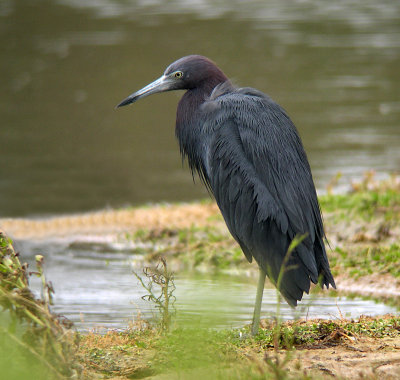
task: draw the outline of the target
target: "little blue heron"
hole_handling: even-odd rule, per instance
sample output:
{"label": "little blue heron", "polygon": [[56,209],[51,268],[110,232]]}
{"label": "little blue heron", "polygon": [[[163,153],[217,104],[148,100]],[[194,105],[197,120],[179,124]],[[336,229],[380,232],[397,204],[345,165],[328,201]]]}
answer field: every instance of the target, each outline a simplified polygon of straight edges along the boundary
{"label": "little blue heron", "polygon": [[[229,230],[240,246],[249,262],[254,258],[259,267],[259,276],[252,328],[253,336],[258,332],[263,291],[266,274],[293,308],[301,300],[304,292],[309,293],[310,281],[327,287],[335,285],[325,250],[323,221],[308,160],[296,128],[283,108],[262,92],[252,88],[236,88],[213,62],[204,56],[190,55],[177,60],[169,66],[161,77],[123,100],[117,107],[125,106],[151,94],[174,90],[186,90],[178,105],[176,120],[176,133],[182,156],[187,157],[192,173],[196,172],[214,196]],[[289,248],[292,241],[300,236],[293,250]]]}

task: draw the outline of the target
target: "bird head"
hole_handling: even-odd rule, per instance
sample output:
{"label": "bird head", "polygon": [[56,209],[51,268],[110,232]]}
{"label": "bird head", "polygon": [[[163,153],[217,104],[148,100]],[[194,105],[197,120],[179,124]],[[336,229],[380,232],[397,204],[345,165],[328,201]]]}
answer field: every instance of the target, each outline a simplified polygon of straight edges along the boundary
{"label": "bird head", "polygon": [[189,55],[178,60],[169,65],[161,77],[139,90],[133,93],[117,105],[117,108],[133,103],[142,98],[152,94],[157,93],[175,90],[189,90],[200,87],[209,87],[209,93],[218,84],[227,81],[227,77],[223,73],[213,62],[204,56],[196,55]]}

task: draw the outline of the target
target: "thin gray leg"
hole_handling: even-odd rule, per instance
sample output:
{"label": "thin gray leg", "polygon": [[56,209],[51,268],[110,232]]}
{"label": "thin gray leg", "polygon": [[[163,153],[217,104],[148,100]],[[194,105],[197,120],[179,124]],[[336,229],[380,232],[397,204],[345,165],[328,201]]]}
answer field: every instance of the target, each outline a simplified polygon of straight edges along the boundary
{"label": "thin gray leg", "polygon": [[258,282],[256,299],[253,318],[252,330],[251,332],[253,336],[257,335],[259,327],[260,319],[261,309],[263,294],[264,287],[265,283],[266,273],[263,269],[259,268],[259,277]]}

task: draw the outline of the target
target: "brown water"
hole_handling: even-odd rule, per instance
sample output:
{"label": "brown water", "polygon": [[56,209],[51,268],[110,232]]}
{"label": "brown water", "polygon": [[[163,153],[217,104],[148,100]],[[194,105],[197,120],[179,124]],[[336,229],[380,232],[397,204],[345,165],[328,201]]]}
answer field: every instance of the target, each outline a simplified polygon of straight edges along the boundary
{"label": "brown water", "polygon": [[340,171],[348,178],[358,177],[367,169],[374,168],[380,173],[398,170],[400,163],[400,2],[391,0],[377,2],[371,0],[326,2],[313,0],[299,2],[279,1],[156,1],[95,0],[88,2],[73,0],[44,1],[4,0],[0,2],[0,118],[0,213],[1,217],[65,213],[147,202],[197,199],[208,196],[201,185],[194,186],[188,170],[182,166],[174,136],[175,108],[181,93],[170,93],[146,99],[136,105],[115,111],[113,107],[126,96],[158,76],[171,61],[191,53],[207,55],[217,62],[224,71],[240,85],[256,87],[268,93],[286,108],[300,131],[310,160],[317,186],[321,190],[336,172]]}

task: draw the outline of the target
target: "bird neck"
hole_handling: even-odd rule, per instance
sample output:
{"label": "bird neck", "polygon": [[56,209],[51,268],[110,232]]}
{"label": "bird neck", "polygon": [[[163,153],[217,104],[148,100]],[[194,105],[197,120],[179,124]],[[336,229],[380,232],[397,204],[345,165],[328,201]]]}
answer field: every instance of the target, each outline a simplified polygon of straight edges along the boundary
{"label": "bird neck", "polygon": [[209,77],[198,83],[196,87],[187,90],[179,102],[177,110],[176,125],[176,134],[179,140],[180,132],[188,128],[193,128],[195,124],[200,121],[198,113],[200,107],[209,97],[216,86],[220,84],[228,81],[228,79],[223,72],[214,65],[212,73]]}
{"label": "bird neck", "polygon": [[201,124],[200,106],[205,101],[209,93],[202,88],[194,88],[187,91],[181,99],[178,105],[177,112],[175,133],[178,140],[181,154],[183,158],[187,157],[191,169],[199,171],[200,170],[201,154],[200,140]]}
{"label": "bird neck", "polygon": [[[195,87],[197,88],[187,90],[179,102],[177,109],[176,126],[176,132],[189,127],[195,121],[192,119],[196,118],[196,114],[201,106],[209,95],[208,91],[206,91],[202,88]],[[179,135],[177,132],[177,136]]]}
{"label": "bird neck", "polygon": [[207,170],[205,166],[208,137],[203,128],[203,122],[200,107],[209,97],[216,86],[228,80],[221,71],[221,76],[216,77],[212,80],[206,81],[201,85],[187,91],[183,96],[178,104],[177,113],[175,134],[179,142],[180,151],[183,158],[187,157],[189,165],[192,171],[197,171],[202,179],[207,183]]}

